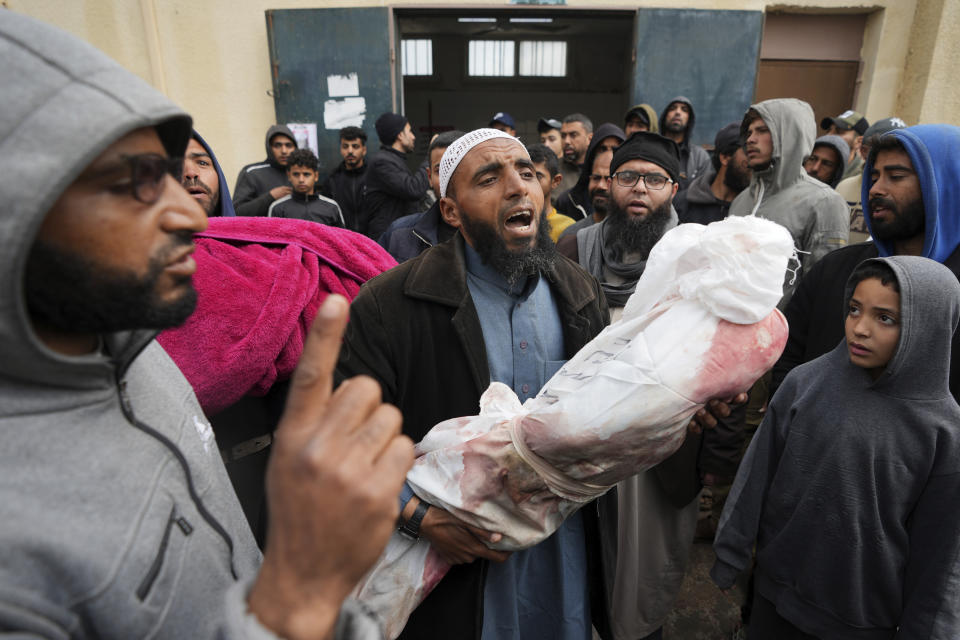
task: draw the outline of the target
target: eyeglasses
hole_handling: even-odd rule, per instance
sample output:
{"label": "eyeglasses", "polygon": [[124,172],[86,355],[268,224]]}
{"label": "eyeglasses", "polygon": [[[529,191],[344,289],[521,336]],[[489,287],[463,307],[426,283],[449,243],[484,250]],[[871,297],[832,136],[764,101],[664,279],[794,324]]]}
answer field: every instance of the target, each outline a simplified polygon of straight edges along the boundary
{"label": "eyeglasses", "polygon": [[123,160],[130,165],[130,181],[117,184],[109,189],[116,193],[129,193],[138,201],[144,204],[153,204],[157,202],[164,191],[166,174],[171,175],[180,183],[183,171],[183,157],[177,157],[171,158],[155,153],[140,154],[123,156]]}
{"label": "eyeglasses", "polygon": [[674,182],[671,178],[655,173],[645,174],[634,171],[621,171],[610,176],[615,179],[618,185],[627,188],[632,188],[641,179],[643,179],[645,187],[652,190],[661,190],[667,185],[665,184]]}

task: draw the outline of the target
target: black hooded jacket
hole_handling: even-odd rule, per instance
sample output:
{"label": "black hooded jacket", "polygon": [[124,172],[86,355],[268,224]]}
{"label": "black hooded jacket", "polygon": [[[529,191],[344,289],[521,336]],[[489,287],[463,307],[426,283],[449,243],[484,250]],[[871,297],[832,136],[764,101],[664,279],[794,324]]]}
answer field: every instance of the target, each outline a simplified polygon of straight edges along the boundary
{"label": "black hooded jacket", "polygon": [[615,137],[622,143],[626,137],[622,129],[611,123],[602,123],[595,131],[587,150],[579,179],[574,187],[563,193],[557,198],[556,207],[557,211],[576,220],[590,217],[594,213],[589,192],[589,179],[600,142],[609,137]]}
{"label": "black hooded jacket", "polygon": [[269,208],[274,199],[269,192],[275,187],[289,185],[285,168],[275,161],[274,155],[270,146],[272,138],[279,134],[285,135],[296,143],[296,138],[290,129],[284,125],[274,125],[268,129],[265,141],[267,156],[264,161],[247,165],[240,170],[234,191],[233,204],[238,216],[266,216]]}
{"label": "black hooded jacket", "polygon": [[690,141],[695,125],[695,110],[689,99],[684,96],[677,96],[668,102],[667,106],[660,115],[659,122],[660,134],[666,136],[665,120],[671,106],[676,103],[681,103],[688,106],[690,113],[689,121],[685,130],[683,140],[679,144],[681,156],[679,190],[685,190],[690,182],[700,174],[708,170],[711,165],[709,154],[699,145],[692,145]]}
{"label": "black hooded jacket", "polygon": [[365,187],[367,166],[366,162],[358,168],[350,169],[342,161],[331,175],[325,180],[321,188],[321,194],[335,200],[340,207],[344,220],[346,228],[354,231],[358,231],[358,220],[360,215]]}
{"label": "black hooded jacket", "polygon": [[380,150],[369,157],[366,175],[366,189],[363,197],[361,211],[357,230],[376,241],[385,232],[392,222],[408,214],[417,213],[422,199],[429,187],[426,161],[412,174],[407,166],[405,154],[389,146],[382,145]]}

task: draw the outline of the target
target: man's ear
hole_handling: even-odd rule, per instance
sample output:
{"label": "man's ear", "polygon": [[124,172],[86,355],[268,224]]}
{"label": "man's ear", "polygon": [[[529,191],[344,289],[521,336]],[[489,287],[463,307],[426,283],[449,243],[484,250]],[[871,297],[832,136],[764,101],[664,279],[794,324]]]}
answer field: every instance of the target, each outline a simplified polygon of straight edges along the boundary
{"label": "man's ear", "polygon": [[721,165],[721,167],[726,167],[732,159],[733,155],[729,155],[722,153],[718,153],[718,157]]}
{"label": "man's ear", "polygon": [[456,201],[449,197],[444,197],[440,199],[439,204],[441,215],[444,222],[454,228],[460,228],[461,224],[460,219],[460,211]]}
{"label": "man's ear", "polygon": [[679,183],[676,181],[672,183],[673,191],[671,198],[675,197],[678,191],[679,187]]}
{"label": "man's ear", "polygon": [[562,173],[558,173],[558,174],[553,176],[551,180],[551,191],[558,188],[563,179]]}

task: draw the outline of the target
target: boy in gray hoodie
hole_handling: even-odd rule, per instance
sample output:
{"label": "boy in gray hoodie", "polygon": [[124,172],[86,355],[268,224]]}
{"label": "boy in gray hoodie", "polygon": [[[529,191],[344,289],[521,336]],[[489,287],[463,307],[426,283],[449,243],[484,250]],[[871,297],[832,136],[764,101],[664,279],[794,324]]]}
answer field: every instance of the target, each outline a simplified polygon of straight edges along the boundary
{"label": "boy in gray hoodie", "polygon": [[157,329],[181,323],[195,307],[193,236],[208,226],[203,209],[178,182],[182,158],[191,134],[191,118],[156,91],[92,47],[56,29],[4,9],[0,13],[0,190],[7,200],[0,221],[0,541],[0,637],[31,638],[380,638],[379,624],[346,595],[376,559],[393,529],[398,510],[396,498],[412,459],[412,445],[399,435],[400,414],[380,404],[381,390],[371,381],[350,381],[331,396],[332,369],[346,321],[346,301],[333,297],[319,312],[277,432],[267,482],[271,510],[267,552],[261,556],[232,489],[210,427],[187,380],[154,339]]}
{"label": "boy in gray hoodie", "polygon": [[955,500],[960,493],[960,408],[948,390],[950,343],[960,316],[960,285],[949,269],[927,258],[899,256],[862,262],[847,281],[845,338],[832,352],[794,369],[782,384],[744,458],[722,515],[714,546],[718,558],[710,574],[721,588],[731,587],[737,574],[749,566],[756,540],[755,596],[747,638],[954,639],[960,636],[960,519]]}

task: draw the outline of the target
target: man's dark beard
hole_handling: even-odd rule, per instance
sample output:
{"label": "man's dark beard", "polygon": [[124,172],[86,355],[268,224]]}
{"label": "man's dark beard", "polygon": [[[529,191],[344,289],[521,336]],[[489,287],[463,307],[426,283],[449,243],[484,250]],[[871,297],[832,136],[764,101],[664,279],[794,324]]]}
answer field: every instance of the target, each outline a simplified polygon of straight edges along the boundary
{"label": "man's dark beard", "polygon": [[646,260],[653,246],[660,240],[671,218],[672,198],[659,207],[651,211],[643,218],[635,218],[621,208],[615,200],[611,198],[608,205],[604,238],[610,257],[619,262],[623,262],[624,258],[639,255],[641,260]]}
{"label": "man's dark beard", "polygon": [[[599,214],[600,220],[604,219],[608,211],[610,200],[610,193],[607,189],[597,188],[590,192],[591,204],[595,213]],[[596,195],[603,196],[606,200],[598,202],[595,198]]]}
{"label": "man's dark beard", "polygon": [[730,161],[727,165],[723,181],[724,185],[733,191],[738,194],[748,187],[751,179],[751,172],[748,170],[741,170],[735,163],[732,157]]}
{"label": "man's dark beard", "polygon": [[674,134],[681,134],[685,132],[687,125],[679,122],[674,122],[673,120],[669,120],[664,124],[667,131]]}
{"label": "man's dark beard", "polygon": [[550,236],[550,226],[544,210],[540,216],[534,244],[519,250],[511,250],[493,225],[477,220],[471,219],[467,216],[461,216],[461,225],[472,241],[472,245],[479,255],[483,264],[491,266],[497,272],[512,286],[522,279],[548,269],[553,265],[557,256],[556,247]]}
{"label": "man's dark beard", "polygon": [[876,196],[868,200],[868,207],[870,211],[879,206],[886,208],[893,213],[893,218],[890,222],[870,219],[872,234],[877,240],[890,241],[907,240],[925,232],[925,212],[922,197],[910,202],[901,210],[892,199]]}
{"label": "man's dark beard", "polygon": [[160,329],[182,324],[196,307],[197,295],[188,278],[184,278],[183,294],[169,303],[158,300],[155,293],[156,283],[173,255],[192,242],[192,233],[184,233],[160,255],[153,257],[143,279],[132,274],[104,268],[81,256],[63,251],[38,240],[28,256],[25,275],[25,295],[29,314],[37,325],[72,333],[107,333],[136,329]]}

